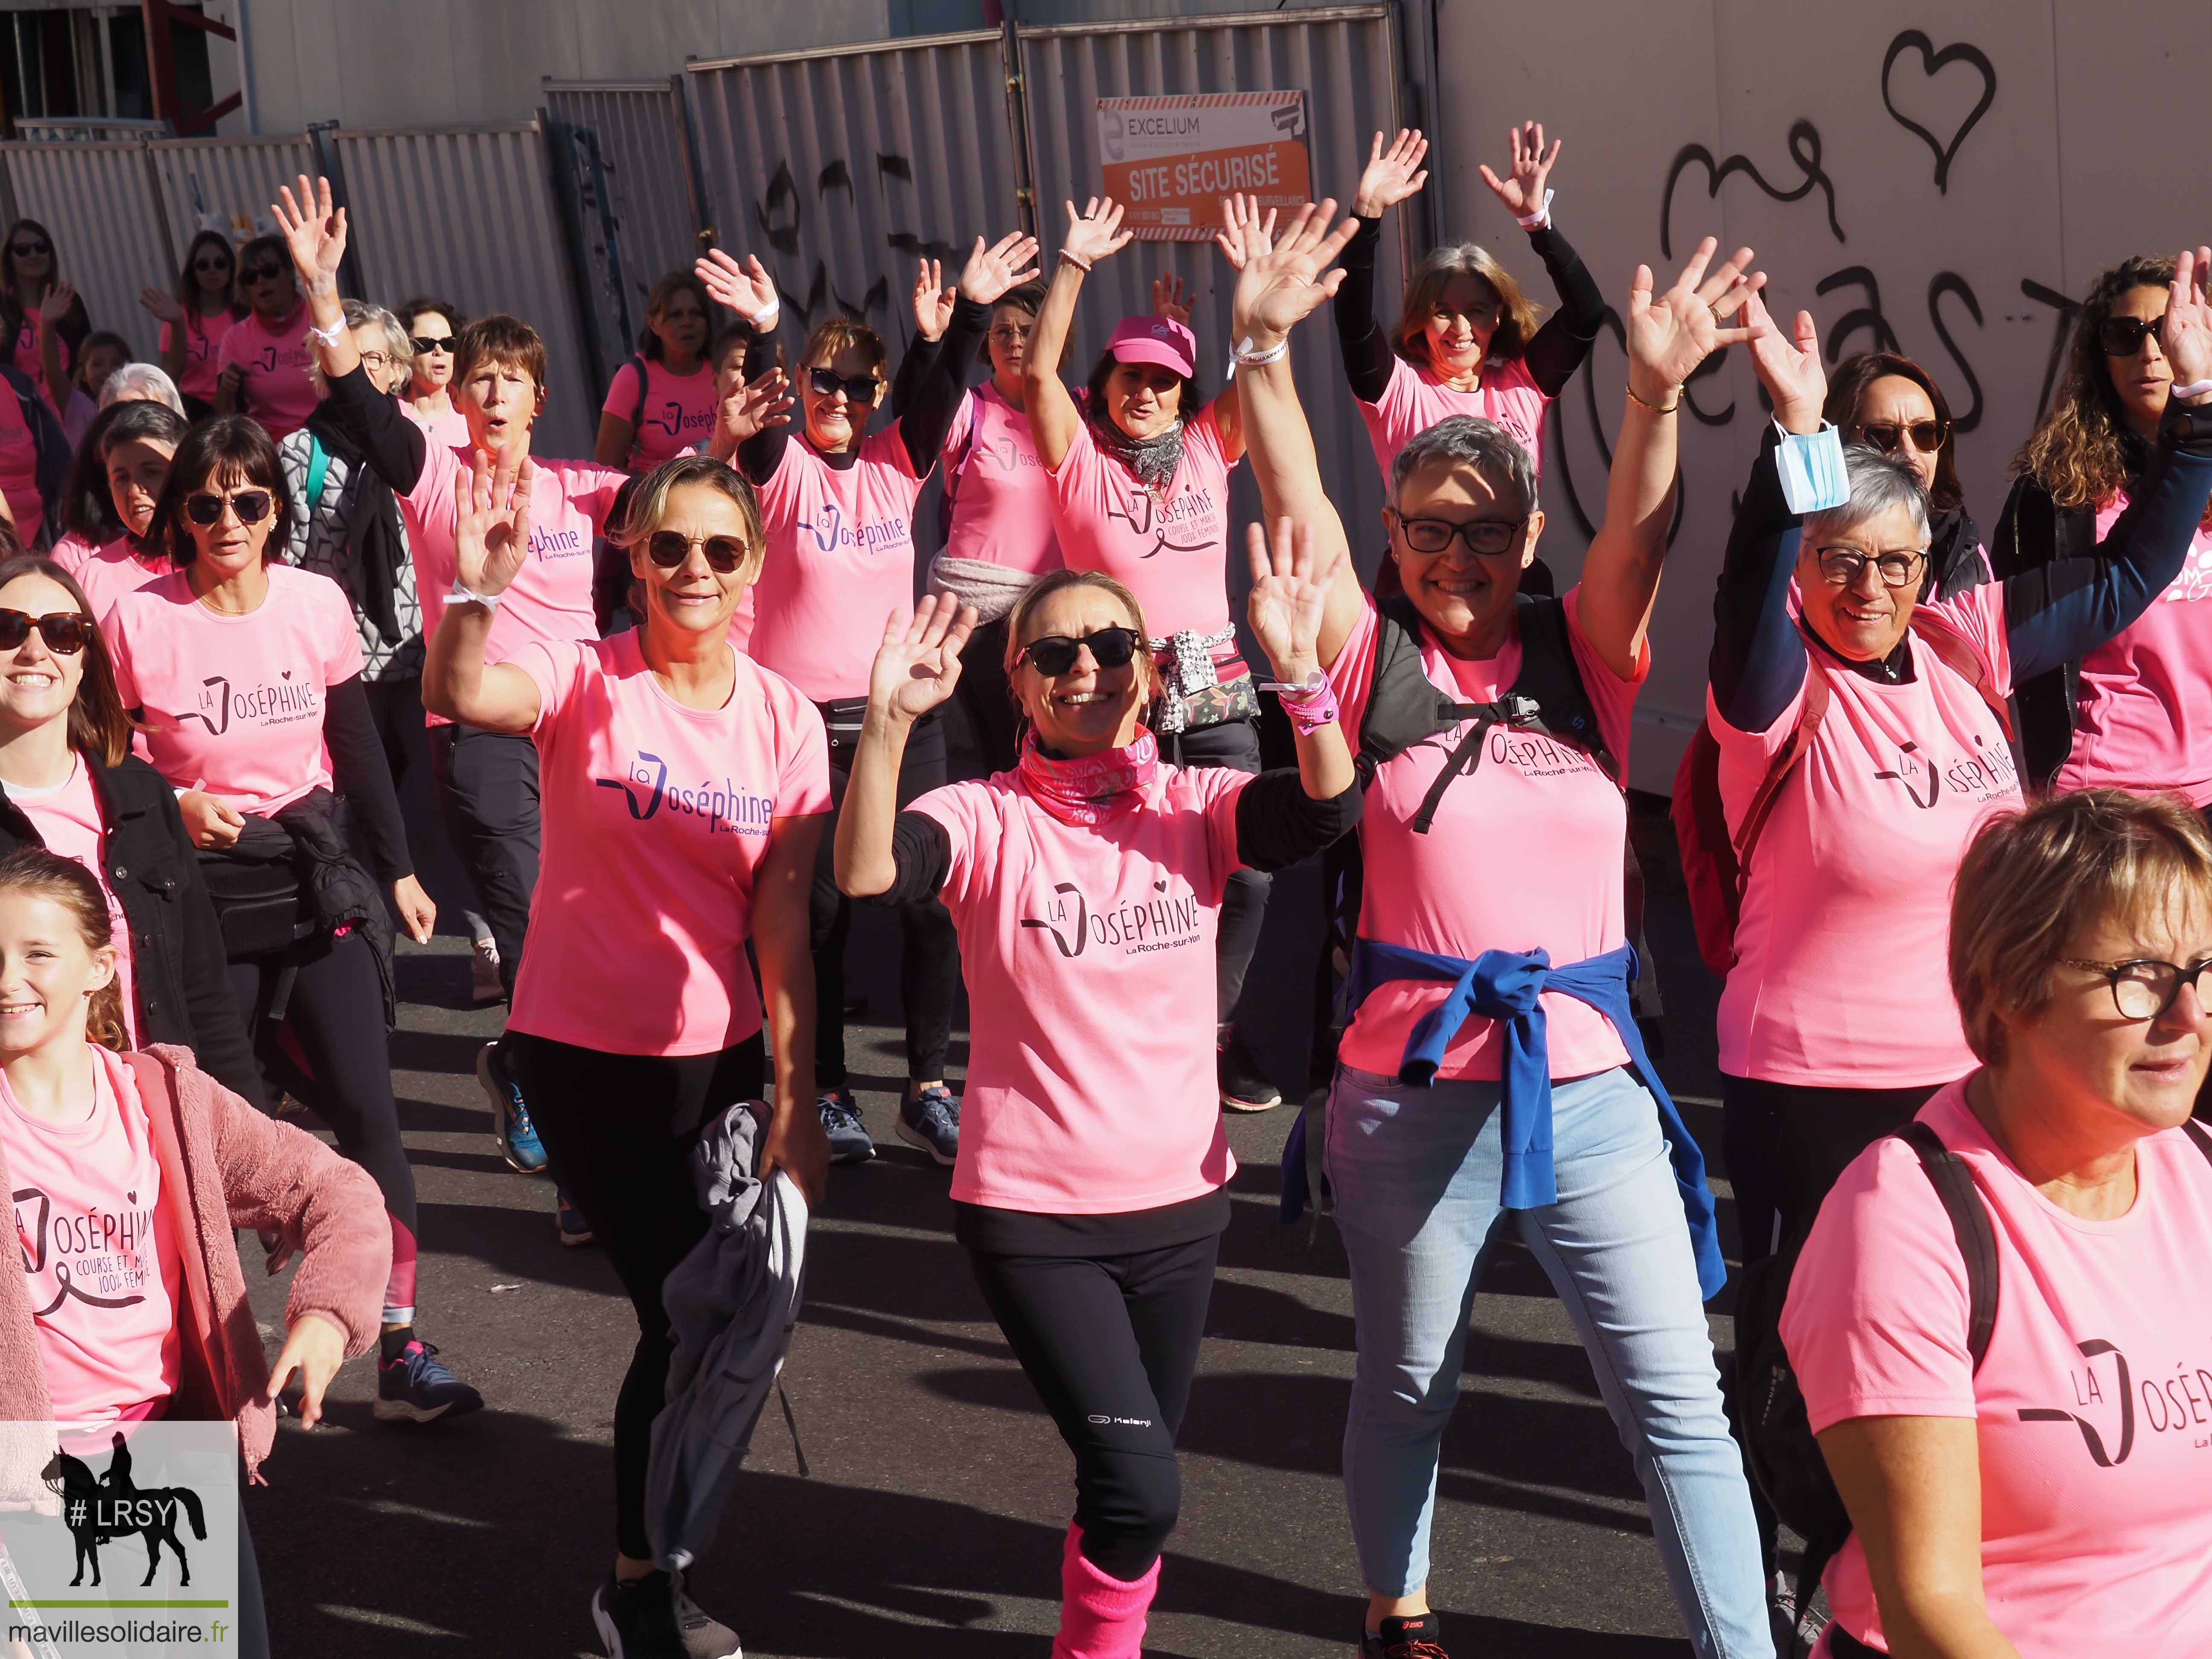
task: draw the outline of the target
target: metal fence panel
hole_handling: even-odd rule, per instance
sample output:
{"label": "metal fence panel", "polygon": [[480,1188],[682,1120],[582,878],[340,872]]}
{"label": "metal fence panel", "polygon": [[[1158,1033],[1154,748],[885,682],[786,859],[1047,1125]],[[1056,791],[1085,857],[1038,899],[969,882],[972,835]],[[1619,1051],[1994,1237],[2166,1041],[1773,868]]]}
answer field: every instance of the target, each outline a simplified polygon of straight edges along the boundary
{"label": "metal fence panel", "polygon": [[501,311],[529,320],[544,337],[549,357],[547,406],[538,424],[534,451],[550,457],[589,457],[599,425],[594,379],[585,355],[538,128],[533,122],[468,131],[341,131],[333,133],[345,188],[352,240],[368,296],[388,306],[424,290],[450,299],[471,316]]}
{"label": "metal fence panel", "polygon": [[178,246],[179,259],[196,233],[204,228],[221,231],[236,243],[273,228],[270,210],[279,185],[293,184],[301,174],[315,173],[312,148],[303,137],[164,140],[149,146],[171,234]]}
{"label": "metal fence panel", "polygon": [[0,151],[16,212],[44,223],[54,236],[59,275],[76,286],[94,327],[115,330],[131,343],[136,356],[156,362],[160,324],[137,303],[140,290],[149,284],[167,288],[173,279],[177,260],[164,230],[143,143],[69,142],[49,143],[6,143]]}

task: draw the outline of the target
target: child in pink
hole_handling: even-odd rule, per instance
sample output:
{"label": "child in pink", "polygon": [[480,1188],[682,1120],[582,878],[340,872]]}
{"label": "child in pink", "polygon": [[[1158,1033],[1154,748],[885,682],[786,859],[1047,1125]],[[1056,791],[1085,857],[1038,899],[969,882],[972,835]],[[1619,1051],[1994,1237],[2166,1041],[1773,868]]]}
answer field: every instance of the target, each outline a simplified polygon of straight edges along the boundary
{"label": "child in pink", "polygon": [[[702,360],[688,375],[674,373],[662,359],[639,355],[624,362],[614,374],[601,410],[634,426],[628,465],[632,472],[641,472],[707,441],[714,429],[716,405],[716,380],[712,365]],[[641,390],[640,364],[644,371]]]}
{"label": "child in pink", "polygon": [[183,369],[176,385],[183,396],[211,404],[215,400],[222,360],[222,345],[238,319],[227,312],[203,313],[186,305],[183,324],[162,322],[158,347],[165,361],[171,351],[179,326],[183,332]]}

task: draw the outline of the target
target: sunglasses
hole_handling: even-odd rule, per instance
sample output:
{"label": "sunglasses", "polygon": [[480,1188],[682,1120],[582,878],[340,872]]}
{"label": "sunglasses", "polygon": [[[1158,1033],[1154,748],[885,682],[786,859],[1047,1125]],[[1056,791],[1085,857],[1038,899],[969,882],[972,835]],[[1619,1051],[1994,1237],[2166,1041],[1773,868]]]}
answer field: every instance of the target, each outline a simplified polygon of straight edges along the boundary
{"label": "sunglasses", "polygon": [[51,243],[44,240],[16,241],[10,245],[10,251],[15,257],[38,257],[52,255],[52,250]]}
{"label": "sunglasses", "polygon": [[242,267],[240,272],[240,280],[246,284],[252,285],[274,279],[280,275],[282,267],[271,264]]}
{"label": "sunglasses", "polygon": [[250,488],[227,495],[202,491],[187,496],[185,513],[192,524],[204,527],[213,527],[222,522],[227,508],[234,511],[242,526],[252,526],[270,515],[275,502],[270,491]]}
{"label": "sunglasses", "polygon": [[74,655],[83,650],[94,629],[89,619],[77,612],[57,612],[33,617],[20,611],[0,608],[0,650],[14,650],[22,646],[34,625],[47,649],[59,655]]}
{"label": "sunglasses", "polygon": [[2107,317],[2099,326],[2098,336],[2100,346],[2106,355],[2118,357],[2133,356],[2138,352],[2146,337],[2155,338],[2165,317],[2161,314],[2159,318],[2148,320],[2125,316]]}
{"label": "sunglasses", "polygon": [[1895,454],[1907,438],[1916,451],[1924,454],[1936,453],[1948,438],[1949,424],[1938,417],[1906,423],[1893,422],[1865,423],[1859,428],[1859,438],[1884,454]]}
{"label": "sunglasses", "polygon": [[412,337],[412,344],[417,353],[452,353],[454,348],[453,337]]}
{"label": "sunglasses", "polygon": [[812,389],[818,396],[830,396],[842,389],[849,401],[858,404],[872,404],[882,383],[875,375],[870,374],[843,378],[825,368],[813,368],[808,371]]}
{"label": "sunglasses", "polygon": [[728,574],[737,570],[748,555],[750,547],[739,538],[719,535],[702,538],[688,537],[678,531],[665,530],[652,532],[646,540],[647,556],[654,566],[665,569],[676,569],[686,562],[692,547],[701,547],[709,568],[717,574]]}
{"label": "sunglasses", "polygon": [[233,261],[227,258],[219,256],[194,258],[193,268],[197,273],[210,274],[222,272],[230,269]]}
{"label": "sunglasses", "polygon": [[1097,630],[1078,637],[1045,635],[1026,644],[1017,656],[1017,665],[1025,660],[1039,673],[1049,678],[1064,674],[1073,669],[1082,648],[1088,647],[1095,664],[1103,670],[1125,667],[1132,659],[1143,638],[1133,629],[1117,627]]}

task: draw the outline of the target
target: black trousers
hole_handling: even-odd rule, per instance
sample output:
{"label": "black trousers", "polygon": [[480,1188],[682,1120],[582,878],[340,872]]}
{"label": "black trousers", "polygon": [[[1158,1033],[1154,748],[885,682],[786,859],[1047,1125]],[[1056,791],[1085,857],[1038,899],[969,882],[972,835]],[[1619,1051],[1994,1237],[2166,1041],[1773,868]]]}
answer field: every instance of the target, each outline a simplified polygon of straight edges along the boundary
{"label": "black trousers", "polygon": [[1083,1555],[1103,1572],[1126,1582],[1142,1577],[1158,1557],[1177,1520],[1181,1488],[1174,1444],[1187,1406],[1212,1285],[1218,1235],[1135,1255],[1098,1258],[1012,1256],[969,1252],[984,1299],[1077,1462],[1076,1513]]}
{"label": "black trousers", "polygon": [[511,999],[524,946],[530,903],[538,872],[540,848],[539,760],[532,738],[455,725],[431,728],[431,761],[441,809],[451,839],[476,885],[501,957],[501,979]]}
{"label": "black trousers", "polygon": [[419,678],[405,677],[368,682],[364,687],[373,721],[381,739],[405,823],[417,875],[441,911],[458,910],[466,918],[473,939],[489,937],[489,924],[482,914],[482,902],[451,843],[450,833],[439,820],[438,792],[434,783],[429,730],[425,724]]}
{"label": "black trousers", "polygon": [[1905,1125],[1942,1085],[1863,1090],[1782,1085],[1723,1075],[1723,1152],[1737,1208],[1743,1261],[1752,1262],[1771,1254],[1775,1244],[1814,1213],[1847,1165],[1875,1140]]}
{"label": "black trousers", "polygon": [[[817,1086],[826,1090],[847,1084],[843,970],[852,902],[836,889],[834,866],[836,819],[848,786],[859,720],[856,711],[849,720],[830,720],[829,738],[834,815],[821,843],[810,897],[810,939],[816,986],[815,1051]],[[943,1078],[961,971],[957,930],[940,899],[897,908],[902,939],[900,983],[905,1024],[907,1078],[927,1081]],[[902,758],[896,794],[899,807],[945,782],[945,733],[940,721],[926,715],[912,727]]]}
{"label": "black trousers", "polygon": [[944,711],[947,734],[948,779],[954,781],[982,779],[1018,764],[1019,716],[1004,665],[1007,627],[1006,617],[977,626],[960,654],[962,673],[953,697]]}
{"label": "black trousers", "polygon": [[240,1659],[269,1659],[271,1650],[261,1579],[241,1491],[238,1515],[239,1567],[236,1600],[234,1603],[236,1651]]}
{"label": "black trousers", "polygon": [[707,1231],[689,1160],[701,1126],[731,1104],[764,1094],[764,1042],[760,1036],[715,1054],[663,1057],[611,1054],[512,1031],[503,1048],[529,1104],[554,1176],[585,1215],[635,1310],[640,1334],[616,1403],[614,1417],[616,1526],[617,1549],[632,1559],[649,1559],[644,1501],[653,1421],[663,1406],[672,1344],[661,1292],[664,1281]]}
{"label": "black trousers", "polygon": [[[1240,868],[1231,874],[1225,884],[1217,934],[1217,1022],[1224,1025],[1232,1023],[1249,969],[1263,927],[1272,878],[1267,872]],[[1258,728],[1254,722],[1240,720],[1166,737],[1160,741],[1162,758],[1179,766],[1226,768],[1254,775],[1262,770]]]}

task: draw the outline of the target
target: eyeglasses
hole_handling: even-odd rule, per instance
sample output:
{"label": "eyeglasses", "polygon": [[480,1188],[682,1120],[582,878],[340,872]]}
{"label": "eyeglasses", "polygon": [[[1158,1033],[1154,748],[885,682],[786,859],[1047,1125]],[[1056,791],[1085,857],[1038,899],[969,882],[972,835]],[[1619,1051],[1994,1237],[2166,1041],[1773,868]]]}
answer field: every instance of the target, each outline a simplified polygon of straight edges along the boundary
{"label": "eyeglasses", "polygon": [[47,648],[58,655],[74,655],[83,650],[94,629],[90,620],[78,612],[56,612],[33,617],[20,611],[0,608],[0,649],[11,651],[21,647],[34,626]]}
{"label": "eyeglasses", "polygon": [[1032,327],[1002,325],[990,328],[988,337],[1003,344],[1011,344],[1028,341],[1032,332]]}
{"label": "eyeglasses", "polygon": [[380,373],[391,364],[392,358],[385,353],[371,350],[357,352],[357,357],[362,365],[370,369],[372,373]]}
{"label": "eyeglasses", "polygon": [[675,570],[685,563],[693,547],[701,547],[709,568],[717,574],[726,574],[737,571],[750,550],[745,542],[734,537],[719,535],[694,538],[675,530],[653,532],[647,539],[646,547],[648,558],[657,568]]}
{"label": "eyeglasses", "polygon": [[1442,554],[1449,549],[1455,538],[1462,538],[1473,553],[1493,557],[1509,552],[1528,520],[1526,517],[1513,520],[1480,519],[1460,523],[1445,520],[1399,516],[1397,523],[1408,547],[1418,552],[1431,555]]}
{"label": "eyeglasses", "polygon": [[1869,562],[1874,565],[1885,586],[1901,589],[1919,580],[1925,562],[1925,550],[1887,551],[1875,556],[1847,545],[1820,547],[1815,555],[1822,579],[1833,585],[1845,587],[1855,584]]}
{"label": "eyeglasses", "polygon": [[240,282],[249,286],[273,279],[279,276],[282,267],[274,264],[257,265],[241,268],[239,276]]}
{"label": "eyeglasses", "polygon": [[2165,961],[2145,959],[2113,963],[2065,958],[2061,964],[2094,972],[2105,978],[2120,1018],[2133,1022],[2152,1021],[2163,1016],[2175,1003],[2184,983],[2195,983],[2200,1005],[2209,1001],[2204,975],[2212,969],[2212,958],[2184,968]]}
{"label": "eyeglasses", "polygon": [[227,494],[198,491],[186,497],[185,514],[191,523],[203,527],[212,527],[221,523],[228,508],[234,512],[242,526],[252,526],[269,516],[275,504],[271,492],[257,489],[249,489]]}
{"label": "eyeglasses", "polygon": [[417,354],[437,353],[451,354],[454,348],[453,337],[412,337],[412,343]]}
{"label": "eyeglasses", "polygon": [[40,257],[51,255],[52,249],[51,242],[40,240],[12,242],[9,252],[15,257]]}
{"label": "eyeglasses", "polygon": [[1858,428],[1859,439],[1885,454],[1894,454],[1908,438],[1915,449],[1924,455],[1936,453],[1948,438],[1949,424],[1939,417],[1910,422],[1875,422],[1862,424]]}
{"label": "eyeglasses", "polygon": [[858,404],[872,404],[882,383],[875,375],[870,374],[844,378],[824,368],[814,368],[808,370],[812,390],[818,395],[829,397],[842,389],[849,401]]}
{"label": "eyeglasses", "polygon": [[1088,647],[1095,664],[1101,669],[1115,669],[1128,665],[1143,639],[1133,628],[1116,627],[1096,630],[1077,637],[1048,635],[1030,641],[1017,654],[1017,665],[1025,660],[1039,673],[1049,678],[1064,674],[1073,669],[1082,648]]}
{"label": "eyeglasses", "polygon": [[2157,332],[2165,319],[2162,313],[2160,317],[2148,320],[2125,316],[2109,316],[2099,325],[2098,335],[2100,346],[2106,355],[2117,357],[2131,356],[2138,352],[2146,337],[2157,340]]}

